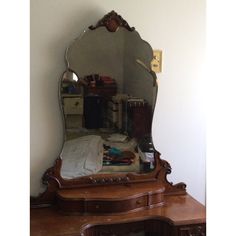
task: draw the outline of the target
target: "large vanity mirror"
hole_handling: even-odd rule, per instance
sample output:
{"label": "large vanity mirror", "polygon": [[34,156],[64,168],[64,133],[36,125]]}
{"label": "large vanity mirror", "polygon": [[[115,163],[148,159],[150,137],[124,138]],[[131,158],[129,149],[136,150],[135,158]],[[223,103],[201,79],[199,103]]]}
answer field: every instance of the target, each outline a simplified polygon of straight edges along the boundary
{"label": "large vanity mirror", "polygon": [[143,40],[135,29],[131,27],[118,15],[113,11],[102,18],[96,26],[92,26],[70,44],[66,51],[67,70],[63,74],[60,85],[60,101],[64,119],[65,129],[65,138],[63,148],[60,156],[62,160],[60,175],[65,179],[71,179],[98,174],[135,173],[142,174],[152,172],[157,164],[154,154],[155,150],[152,143],[151,127],[157,92],[156,74],[151,70],[151,62],[153,58],[153,52],[151,46]]}
{"label": "large vanity mirror", "polygon": [[92,26],[70,44],[66,51],[66,59],[67,67],[60,81],[59,91],[61,108],[64,120],[64,142],[60,155],[51,168],[47,169],[42,178],[43,182],[48,188],[37,197],[31,199],[31,207],[42,207],[55,204],[62,212],[84,214],[93,214],[102,213],[117,214],[121,212],[129,212],[163,206],[165,194],[186,194],[186,185],[182,183],[174,184],[167,181],[167,174],[171,174],[171,168],[168,162],[160,158],[160,153],[155,150],[152,140],[152,122],[157,94],[157,84],[156,75],[151,69],[151,63],[153,59],[153,52],[151,46],[141,38],[135,29],[130,27],[126,21],[116,13],[112,11],[101,19],[96,26]]}

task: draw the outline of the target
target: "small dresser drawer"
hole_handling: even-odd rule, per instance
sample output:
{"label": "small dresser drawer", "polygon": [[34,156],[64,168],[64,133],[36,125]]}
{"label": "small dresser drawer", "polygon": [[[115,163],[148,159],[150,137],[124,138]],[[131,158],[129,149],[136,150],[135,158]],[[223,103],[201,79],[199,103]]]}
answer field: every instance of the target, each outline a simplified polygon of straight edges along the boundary
{"label": "small dresser drawer", "polygon": [[82,97],[66,97],[63,99],[64,105],[64,113],[66,114],[73,115],[71,114],[77,115],[75,114],[79,115],[82,115],[83,113],[84,102]]}
{"label": "small dresser drawer", "polygon": [[[75,189],[62,189],[57,192],[57,202],[60,210],[69,212],[73,213],[88,214],[118,214],[124,212],[128,213],[160,206],[164,205],[164,195],[163,195],[165,188],[161,185],[155,185],[148,183],[139,183],[132,185],[113,185],[88,187]],[[106,182],[104,178],[104,182]]]}
{"label": "small dresser drawer", "polygon": [[85,212],[88,213],[97,213],[106,212],[108,211],[109,213],[109,209],[113,206],[112,205],[110,202],[96,201],[88,201],[86,202],[85,203]]}
{"label": "small dresser drawer", "polygon": [[128,199],[116,201],[87,201],[86,203],[85,212],[90,213],[114,213],[130,211],[137,209],[142,208],[147,206],[147,196],[144,196],[140,197]]}

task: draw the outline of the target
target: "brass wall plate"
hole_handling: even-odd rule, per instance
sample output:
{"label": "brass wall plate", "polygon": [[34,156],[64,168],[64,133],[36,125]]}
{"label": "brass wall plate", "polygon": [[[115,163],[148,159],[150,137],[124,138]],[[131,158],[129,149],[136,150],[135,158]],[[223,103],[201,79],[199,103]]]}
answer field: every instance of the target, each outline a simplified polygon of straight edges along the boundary
{"label": "brass wall plate", "polygon": [[162,72],[162,51],[160,50],[153,50],[153,60],[151,62],[151,67],[154,72],[158,73]]}

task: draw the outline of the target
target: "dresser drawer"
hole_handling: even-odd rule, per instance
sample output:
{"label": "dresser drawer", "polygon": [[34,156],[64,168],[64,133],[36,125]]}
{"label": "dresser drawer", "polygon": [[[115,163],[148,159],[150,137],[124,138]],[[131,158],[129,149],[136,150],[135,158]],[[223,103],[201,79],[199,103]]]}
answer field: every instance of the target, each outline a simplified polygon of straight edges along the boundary
{"label": "dresser drawer", "polygon": [[64,113],[67,114],[71,114],[71,115],[73,114],[82,115],[83,113],[84,102],[82,97],[67,97],[63,99],[64,105]]}
{"label": "dresser drawer", "polygon": [[86,203],[85,212],[88,213],[116,213],[121,212],[130,211],[144,207],[148,206],[147,205],[147,196],[143,196],[141,197],[135,198],[122,200],[116,201],[87,201]]}
{"label": "dresser drawer", "polygon": [[[88,187],[75,189],[62,189],[58,191],[56,197],[58,205],[61,210],[73,213],[90,214],[117,214],[123,212],[134,212],[140,210],[148,209],[154,207],[162,206],[164,203],[164,195],[163,195],[165,188],[161,185],[153,185],[149,183],[139,183],[141,184],[129,185],[113,185]],[[106,179],[103,179],[105,183]]]}

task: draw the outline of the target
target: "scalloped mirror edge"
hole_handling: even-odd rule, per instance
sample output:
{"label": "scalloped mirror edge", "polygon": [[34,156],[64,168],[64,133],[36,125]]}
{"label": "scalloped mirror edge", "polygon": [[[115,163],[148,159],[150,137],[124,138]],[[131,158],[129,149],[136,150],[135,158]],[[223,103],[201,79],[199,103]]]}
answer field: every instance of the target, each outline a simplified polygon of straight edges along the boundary
{"label": "scalloped mirror edge", "polygon": [[[54,204],[56,199],[57,191],[60,189],[83,188],[81,187],[92,186],[108,185],[119,184],[132,184],[146,182],[155,182],[155,184],[162,184],[165,188],[165,194],[186,194],[186,184],[180,183],[174,185],[167,180],[167,175],[171,173],[171,169],[170,164],[166,161],[160,158],[160,153],[156,149],[154,153],[155,161],[155,167],[153,171],[143,174],[134,173],[130,173],[104,174],[96,174],[73,179],[62,179],[61,172],[62,160],[59,156],[56,160],[54,166],[48,169],[44,174],[42,178],[43,184],[47,185],[47,189],[41,194],[37,197],[31,197],[31,207],[43,207]],[[119,15],[114,11],[112,11],[106,15],[94,26],[89,27],[90,30],[94,30],[100,27],[106,27],[107,30],[111,32],[116,32],[119,27],[123,27],[132,32],[135,28],[129,26],[127,22]],[[139,60],[137,63],[141,65],[143,69],[147,70],[153,79],[153,85],[156,89],[156,94],[153,108],[153,112],[156,108],[157,92],[158,86],[157,82],[156,75],[150,68],[150,65],[143,64]],[[146,41],[143,42],[147,43],[151,47]],[[59,90],[60,97],[61,95]],[[153,122],[150,124],[153,125]],[[66,52],[68,52],[68,48]]]}

